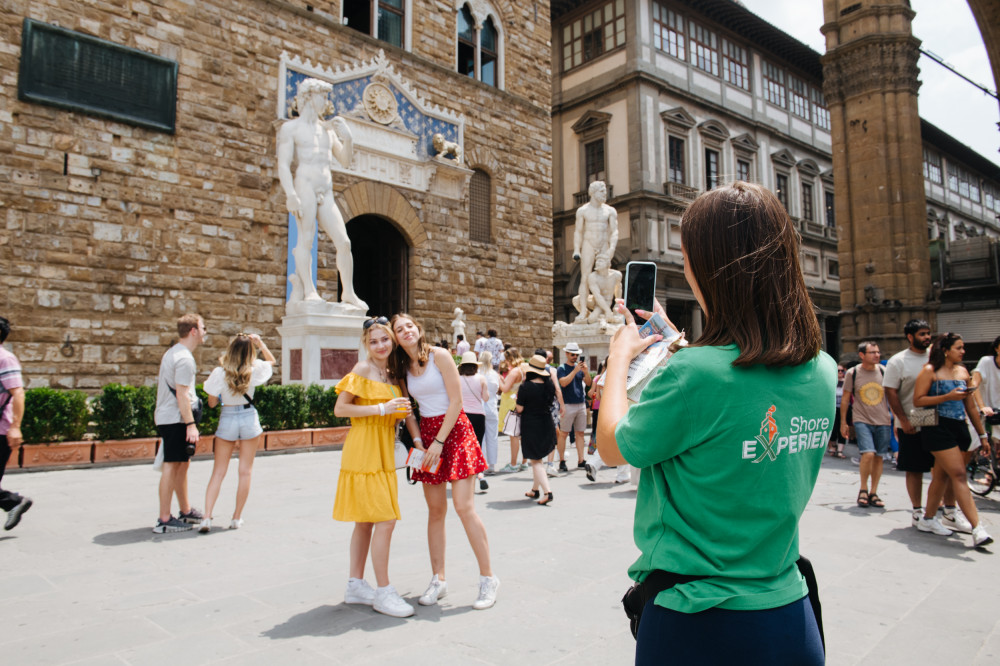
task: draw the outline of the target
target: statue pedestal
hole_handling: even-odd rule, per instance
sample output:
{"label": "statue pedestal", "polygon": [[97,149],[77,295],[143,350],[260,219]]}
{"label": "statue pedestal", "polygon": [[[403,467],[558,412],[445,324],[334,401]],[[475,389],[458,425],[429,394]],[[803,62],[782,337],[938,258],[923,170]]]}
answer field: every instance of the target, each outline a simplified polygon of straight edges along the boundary
{"label": "statue pedestal", "polygon": [[353,314],[322,312],[289,314],[282,318],[282,324],[277,330],[282,340],[282,383],[319,384],[325,386],[332,386],[350,371],[363,354],[359,344],[365,318],[364,314]]}
{"label": "statue pedestal", "polygon": [[583,357],[591,371],[596,371],[599,363],[607,357],[611,338],[623,323],[608,323],[603,321],[596,323],[568,323],[559,321],[552,326],[553,346],[561,351],[569,342],[575,342],[580,346],[583,352]]}

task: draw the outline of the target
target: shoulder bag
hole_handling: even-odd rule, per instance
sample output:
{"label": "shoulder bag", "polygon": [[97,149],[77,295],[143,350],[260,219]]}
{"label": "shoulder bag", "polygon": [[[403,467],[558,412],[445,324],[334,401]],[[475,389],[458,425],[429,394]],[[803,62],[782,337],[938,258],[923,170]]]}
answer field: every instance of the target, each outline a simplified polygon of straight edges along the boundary
{"label": "shoulder bag", "polygon": [[911,409],[908,416],[910,421],[913,426],[921,427],[930,426],[937,426],[939,423],[939,415],[936,407],[923,408],[918,407]]}

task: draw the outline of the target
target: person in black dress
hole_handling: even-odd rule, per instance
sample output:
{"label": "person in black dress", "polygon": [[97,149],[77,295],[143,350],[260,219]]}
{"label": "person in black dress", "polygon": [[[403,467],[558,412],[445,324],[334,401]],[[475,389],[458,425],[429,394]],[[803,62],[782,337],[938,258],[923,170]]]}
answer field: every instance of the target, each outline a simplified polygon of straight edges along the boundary
{"label": "person in black dress", "polygon": [[536,354],[529,359],[526,366],[522,366],[525,373],[525,380],[518,391],[516,411],[521,415],[521,445],[523,457],[529,461],[533,475],[532,490],[526,493],[526,497],[536,499],[540,498],[540,490],[545,497],[536,503],[546,505],[552,501],[553,495],[549,488],[547,475],[544,468],[544,459],[555,449],[556,437],[550,407],[555,397],[555,386],[550,376],[544,357]]}

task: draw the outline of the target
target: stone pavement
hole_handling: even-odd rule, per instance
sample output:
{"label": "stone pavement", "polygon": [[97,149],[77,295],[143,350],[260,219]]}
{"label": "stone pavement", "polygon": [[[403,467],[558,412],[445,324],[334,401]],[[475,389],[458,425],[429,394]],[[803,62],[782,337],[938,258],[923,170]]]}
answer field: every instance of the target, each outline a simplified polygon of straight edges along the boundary
{"label": "stone pavement", "polygon": [[[488,530],[495,569],[502,581],[497,606],[487,611],[471,610],[478,582],[474,558],[453,510],[448,522],[448,595],[437,607],[419,607],[414,618],[396,619],[342,603],[351,526],[330,519],[340,456],[339,451],[259,456],[243,530],[153,535],[158,477],[147,465],[9,474],[4,485],[32,496],[36,504],[13,532],[0,532],[0,653],[4,664],[376,664],[399,661],[415,664],[481,663],[486,664],[631,664],[634,645],[618,600],[629,583],[624,572],[637,553],[630,537],[635,488],[614,485],[612,470],[597,484],[588,483],[581,471],[553,480],[555,502],[543,508],[521,497],[531,482],[528,472],[491,477],[489,492],[476,498]],[[884,487],[885,510],[862,510],[854,506],[857,467],[825,457],[819,485],[801,523],[802,549],[814,562],[821,586],[830,664],[996,664],[1000,658],[1000,628],[993,591],[1000,562],[993,553],[969,549],[969,537],[939,538],[912,529],[901,473],[887,472]],[[425,536],[426,509],[419,489],[400,483],[402,519],[394,535],[389,574],[401,594],[415,605],[430,576]],[[201,507],[211,461],[194,461],[189,478],[195,505]],[[236,462],[232,462],[216,512],[224,526],[234,501]],[[1000,494],[979,502],[987,525],[1000,537]]]}

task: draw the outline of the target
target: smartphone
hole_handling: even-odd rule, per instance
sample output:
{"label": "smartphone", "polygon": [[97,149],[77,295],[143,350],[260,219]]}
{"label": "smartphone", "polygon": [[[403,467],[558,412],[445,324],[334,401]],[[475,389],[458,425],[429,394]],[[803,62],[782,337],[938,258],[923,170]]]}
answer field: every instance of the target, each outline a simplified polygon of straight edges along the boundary
{"label": "smartphone", "polygon": [[635,319],[639,320],[636,311],[640,309],[651,313],[654,307],[656,279],[656,263],[646,262],[633,261],[626,264],[624,300],[626,307],[632,314]]}
{"label": "smartphone", "polygon": [[966,387],[965,392],[965,393],[969,394],[975,392],[979,387],[978,385],[970,387]]}

